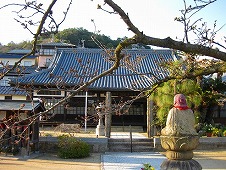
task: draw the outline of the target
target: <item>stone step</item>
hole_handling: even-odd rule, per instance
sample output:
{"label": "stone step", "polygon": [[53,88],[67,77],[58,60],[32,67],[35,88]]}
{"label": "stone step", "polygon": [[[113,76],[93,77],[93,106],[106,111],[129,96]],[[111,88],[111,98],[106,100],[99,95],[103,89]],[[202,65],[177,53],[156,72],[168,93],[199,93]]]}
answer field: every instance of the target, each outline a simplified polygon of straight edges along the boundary
{"label": "stone step", "polygon": [[143,132],[144,131],[142,126],[130,126],[132,127],[128,126],[112,126],[111,128],[111,132],[130,132],[130,128],[132,132]]}
{"label": "stone step", "polygon": [[[130,138],[110,138],[109,137],[108,142],[130,142]],[[146,142],[153,143],[153,139],[151,138],[132,138],[132,142]]]}
{"label": "stone step", "polygon": [[[134,152],[149,152],[154,150],[154,144],[152,139],[144,138],[145,139],[141,138],[143,139],[133,139],[131,144],[131,142],[130,139],[109,139],[108,142],[108,147],[110,152],[131,152],[131,149],[133,153]],[[132,147],[132,149],[130,148]],[[132,146],[131,145],[132,143]]]}

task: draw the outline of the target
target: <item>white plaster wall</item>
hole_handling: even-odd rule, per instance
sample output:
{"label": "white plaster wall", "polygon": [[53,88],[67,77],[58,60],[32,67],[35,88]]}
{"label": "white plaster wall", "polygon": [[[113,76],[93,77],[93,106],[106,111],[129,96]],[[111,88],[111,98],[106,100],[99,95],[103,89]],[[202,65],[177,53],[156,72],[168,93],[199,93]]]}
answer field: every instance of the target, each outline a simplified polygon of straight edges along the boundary
{"label": "white plaster wall", "polygon": [[5,100],[5,96],[4,95],[0,95],[0,100]]}
{"label": "white plaster wall", "polygon": [[12,100],[26,100],[26,96],[22,96],[16,95],[18,96],[12,96]]}
{"label": "white plaster wall", "polygon": [[[12,100],[26,100],[26,96],[18,95],[14,95],[13,97],[12,95]],[[0,95],[0,100],[5,100],[5,96],[7,95]]]}

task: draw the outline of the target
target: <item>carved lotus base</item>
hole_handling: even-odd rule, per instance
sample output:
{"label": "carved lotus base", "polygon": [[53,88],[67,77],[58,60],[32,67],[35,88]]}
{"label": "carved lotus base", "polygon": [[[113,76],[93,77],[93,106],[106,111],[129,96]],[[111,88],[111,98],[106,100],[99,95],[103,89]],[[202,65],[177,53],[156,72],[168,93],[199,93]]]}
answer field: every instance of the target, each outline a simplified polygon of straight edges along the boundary
{"label": "carved lotus base", "polygon": [[193,158],[193,150],[198,146],[199,142],[199,137],[197,136],[185,136],[181,137],[171,136],[160,136],[161,144],[164,149],[167,150],[166,153],[166,157],[171,160],[189,160]]}
{"label": "carved lotus base", "polygon": [[199,142],[199,138],[198,136],[194,136],[190,135],[192,136],[184,136],[180,137],[172,136],[160,136],[161,144],[164,149],[174,151],[186,151],[193,150],[198,147]]}

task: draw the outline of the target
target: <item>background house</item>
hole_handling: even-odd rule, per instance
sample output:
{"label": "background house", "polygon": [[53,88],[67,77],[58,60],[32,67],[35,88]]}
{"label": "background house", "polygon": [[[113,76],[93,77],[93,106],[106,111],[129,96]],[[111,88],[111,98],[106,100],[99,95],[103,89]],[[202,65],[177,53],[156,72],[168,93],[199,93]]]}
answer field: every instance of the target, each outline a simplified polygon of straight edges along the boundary
{"label": "background house", "polygon": [[38,55],[38,67],[41,68],[48,68],[52,61],[54,55],[55,57],[56,53],[56,52],[58,48],[76,48],[76,45],[60,42],[51,42],[49,43],[45,43],[39,44],[37,45]]}
{"label": "background house", "polygon": [[[0,122],[1,122],[5,119],[15,114],[17,114],[17,115],[19,119],[23,119],[27,117],[31,112],[34,107],[31,102],[31,92],[29,95],[29,92],[23,89],[20,89],[16,87],[11,87],[9,83],[10,78],[13,78],[28,74],[29,74],[35,71],[36,67],[36,60],[37,56],[33,55],[29,56],[21,62],[21,64],[11,71],[5,76],[0,80]],[[13,50],[9,52],[4,54],[0,54],[0,62],[1,60],[0,69],[0,73],[4,73],[10,69],[23,55],[31,51],[29,50]]]}
{"label": "background house", "polygon": [[[14,102],[14,104],[24,102],[25,100],[31,102],[32,98],[33,97],[30,96],[34,94],[28,92],[27,89],[20,89],[15,86],[11,87],[9,83],[10,78],[15,78],[27,75],[41,70],[47,68],[52,60],[53,57],[56,53],[56,49],[60,47],[69,48],[73,48],[76,46],[75,45],[64,43],[44,43],[46,44],[41,44],[37,45],[37,51],[35,55],[31,55],[25,58],[19,65],[0,80],[0,102],[2,106],[0,111],[4,112],[6,112],[2,110],[4,105],[3,102],[7,101]],[[16,50],[12,50],[7,53],[0,53],[0,60],[1,62],[0,67],[0,71],[1,73],[5,73],[9,69],[24,55],[31,52],[31,50],[21,49],[14,49]],[[0,117],[4,117],[5,114],[1,114]],[[6,111],[10,108],[5,108]],[[4,106],[7,107],[7,105]]]}
{"label": "background house", "polygon": [[[5,76],[0,80],[0,100],[27,100],[28,98],[28,93],[21,89],[18,89],[14,87],[10,87],[9,83],[8,83],[10,78],[14,78],[19,76],[29,74],[35,71],[36,67],[36,60],[37,56],[33,55],[29,56],[21,63],[21,64],[11,71]],[[25,53],[30,51],[26,50],[22,50],[20,53],[20,50],[14,50],[10,52],[5,54],[0,54],[0,62],[1,60],[0,68],[0,72],[3,73],[4,73],[10,69],[24,54]]]}

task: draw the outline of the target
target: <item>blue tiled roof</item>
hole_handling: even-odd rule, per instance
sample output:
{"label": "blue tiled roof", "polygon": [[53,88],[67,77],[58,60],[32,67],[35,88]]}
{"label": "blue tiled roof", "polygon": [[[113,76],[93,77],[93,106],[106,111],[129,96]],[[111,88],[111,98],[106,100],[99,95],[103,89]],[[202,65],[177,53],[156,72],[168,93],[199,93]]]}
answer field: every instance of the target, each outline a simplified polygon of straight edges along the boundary
{"label": "blue tiled roof", "polygon": [[[18,75],[17,76],[20,74],[29,74],[35,72],[35,71],[37,68],[37,66],[19,66],[17,67],[8,74]],[[12,67],[13,66],[7,66],[7,68],[0,67],[0,71],[1,73],[5,73],[6,71]],[[18,70],[20,71],[18,74]]]}
{"label": "blue tiled roof", "polygon": [[23,95],[24,96],[28,94],[26,91],[13,87],[7,86],[0,86],[0,94],[3,95]]}
{"label": "blue tiled roof", "polygon": [[[108,69],[112,66],[113,62],[109,57],[110,55],[106,54],[103,50],[99,49],[58,49],[57,55],[55,56],[51,65],[49,68],[38,73],[31,74],[17,79],[20,84],[45,85],[53,86],[57,85],[72,86],[87,82],[89,80],[95,75],[97,75]],[[126,56],[125,60],[130,61],[126,66],[122,62],[120,67],[111,74],[101,78],[90,85],[88,89],[103,90],[115,90],[119,91],[121,90],[140,89],[147,88],[153,85],[158,79],[162,79],[169,74],[168,72],[158,65],[160,63],[166,61],[173,60],[175,56],[173,56],[171,50],[163,50],[141,49],[134,50],[126,50],[123,52]]]}
{"label": "blue tiled roof", "polygon": [[225,73],[222,77],[222,81],[225,82],[226,82],[226,75]]}
{"label": "blue tiled roof", "polygon": [[10,51],[9,50],[8,54],[26,54],[31,52],[31,50],[23,49],[15,49]]}
{"label": "blue tiled roof", "polygon": [[[22,57],[24,55],[22,54],[14,54],[0,53],[0,60],[4,58],[14,58],[18,59]],[[31,59],[33,59],[37,57],[38,56],[32,55],[31,55],[26,58]]]}

